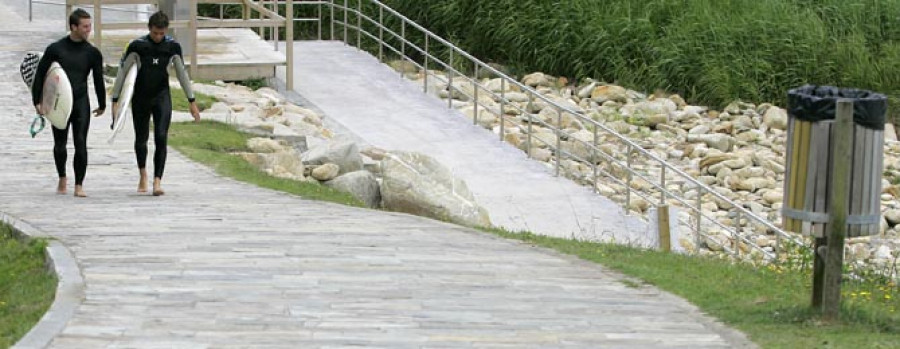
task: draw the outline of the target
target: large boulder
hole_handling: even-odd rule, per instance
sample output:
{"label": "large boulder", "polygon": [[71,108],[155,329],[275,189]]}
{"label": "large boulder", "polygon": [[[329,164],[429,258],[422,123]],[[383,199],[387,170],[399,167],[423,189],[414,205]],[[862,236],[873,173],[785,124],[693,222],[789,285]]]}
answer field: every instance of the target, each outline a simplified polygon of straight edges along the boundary
{"label": "large boulder", "polygon": [[487,211],[475,203],[474,197],[463,181],[453,177],[448,169],[429,156],[420,153],[408,152],[389,152],[382,161],[382,171],[383,181],[381,187],[382,202],[385,209],[435,218],[469,226],[491,226]]}
{"label": "large boulder", "polygon": [[332,163],[338,165],[341,174],[357,171],[363,169],[363,164],[357,144],[347,140],[336,140],[311,146],[309,150],[302,155],[302,160],[305,165],[321,165],[327,163]]}
{"label": "large boulder", "polygon": [[378,208],[381,202],[381,196],[379,186],[375,176],[368,171],[363,170],[347,173],[324,183],[327,186],[349,194],[361,201],[367,206],[371,208]]}

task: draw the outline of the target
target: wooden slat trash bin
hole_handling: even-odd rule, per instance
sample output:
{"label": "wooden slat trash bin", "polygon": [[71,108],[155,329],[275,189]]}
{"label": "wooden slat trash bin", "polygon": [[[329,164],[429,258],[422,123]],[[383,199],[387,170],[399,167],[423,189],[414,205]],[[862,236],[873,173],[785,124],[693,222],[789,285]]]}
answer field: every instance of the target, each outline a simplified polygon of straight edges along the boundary
{"label": "wooden slat trash bin", "polygon": [[783,209],[783,229],[819,238],[824,237],[829,216],[828,208],[831,195],[829,180],[833,157],[831,153],[831,129],[834,122],[837,100],[842,99],[853,100],[854,118],[853,144],[851,165],[849,206],[847,237],[874,235],[879,233],[881,217],[880,201],[883,160],[883,136],[887,99],[884,95],[863,90],[807,85],[788,91],[788,126]]}

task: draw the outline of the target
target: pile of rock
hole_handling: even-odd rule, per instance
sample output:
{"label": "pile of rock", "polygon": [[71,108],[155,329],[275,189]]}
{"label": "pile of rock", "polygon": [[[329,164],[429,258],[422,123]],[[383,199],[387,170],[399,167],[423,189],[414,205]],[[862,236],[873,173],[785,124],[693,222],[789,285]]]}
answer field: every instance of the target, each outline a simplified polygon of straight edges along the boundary
{"label": "pile of rock", "polygon": [[425,154],[397,151],[387,151],[372,147],[361,149],[359,145],[346,137],[335,137],[334,133],[324,126],[321,115],[310,109],[295,105],[271,88],[261,88],[255,91],[240,85],[218,83],[214,85],[193,84],[195,91],[216,97],[219,101],[203,112],[201,117],[235,125],[240,129],[259,136],[248,140],[247,145],[250,151],[234,153],[269,174],[276,177],[321,184],[350,194],[371,208],[380,208],[430,217],[470,226],[490,226],[487,212],[475,202],[465,183],[451,175],[450,170]]}
{"label": "pile of rock", "polygon": [[[598,122],[624,136],[723,195],[780,227],[784,180],[786,132],[788,117],[785,109],[766,103],[759,105],[737,101],[720,111],[701,106],[690,105],[678,95],[646,94],[589,79],[578,85],[541,73],[533,73],[520,80],[544,97]],[[450,85],[444,73],[435,71],[425,81],[421,73],[401,63],[390,64],[417,84],[428,84],[428,92],[446,100],[470,120],[499,134],[501,106],[505,122],[503,126],[505,140],[551,167],[558,165],[567,177],[586,186],[595,185],[593,165],[619,179],[625,179],[624,169],[600,158],[585,145],[594,142],[594,127],[577,116],[565,113],[526,93],[513,84],[504,84],[498,79],[479,79],[478,112],[476,121],[475,88],[470,81],[456,77]],[[882,202],[884,218],[879,236],[848,239],[848,256],[850,260],[886,268],[897,265],[900,252],[900,186],[892,184],[900,182],[900,147],[892,126],[887,124]],[[703,253],[721,251],[723,246],[733,246],[732,236],[710,227],[703,230],[711,236],[698,247],[689,239],[680,242],[684,248]],[[707,216],[714,217],[727,226],[734,226],[731,205],[706,193],[702,198],[702,209]],[[613,158],[625,164],[627,148],[611,134],[599,131],[597,143],[607,159]],[[751,224],[745,231],[748,239],[764,250],[773,250],[777,241],[765,227]],[[601,176],[595,188],[599,193],[621,203],[625,202],[626,186]],[[686,199],[696,200],[698,193],[690,183],[667,183],[667,189]],[[635,159],[632,166],[648,178],[660,178],[660,168],[643,159]],[[643,199],[632,197],[629,209],[644,213],[651,205]],[[557,133],[547,125],[561,128],[560,147],[573,156],[557,159]],[[650,189],[650,183],[636,179],[631,185],[633,191]],[[683,211],[682,221],[690,219]],[[500,94],[507,100],[501,105]]]}

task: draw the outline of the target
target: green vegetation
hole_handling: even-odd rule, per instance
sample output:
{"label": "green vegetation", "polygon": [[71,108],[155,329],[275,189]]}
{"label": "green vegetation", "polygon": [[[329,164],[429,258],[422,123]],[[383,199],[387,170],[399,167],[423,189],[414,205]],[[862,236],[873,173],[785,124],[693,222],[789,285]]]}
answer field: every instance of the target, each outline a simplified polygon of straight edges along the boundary
{"label": "green vegetation", "polygon": [[[172,106],[173,110],[187,112],[189,111],[189,104],[183,90],[172,87],[171,92]],[[207,110],[210,106],[218,100],[215,97],[194,91],[195,101],[200,111]]]}
{"label": "green vegetation", "polygon": [[[762,348],[900,348],[900,292],[896,284],[883,278],[869,277],[864,280],[846,280],[843,287],[844,298],[841,324],[832,325],[820,323],[818,316],[809,306],[811,276],[808,267],[794,264],[778,264],[761,267],[744,264],[735,264],[720,259],[664,253],[617,245],[594,243],[488,229],[492,233],[549,248],[606,266],[677,295],[696,305],[706,313],[745,333]],[[633,282],[626,282],[627,286],[634,287]]]}
{"label": "green vegetation", "polygon": [[556,1],[528,0],[453,0],[428,2],[408,0],[387,0],[386,4],[485,61],[497,61],[522,72],[541,71],[556,75],[581,78],[590,77],[645,91],[664,90],[683,95],[691,101],[720,107],[736,99],[783,104],[787,90],[806,83],[867,89],[893,95],[900,91],[900,16],[900,0],[769,0],[747,1],[719,0],[613,0],[600,2],[588,0]]}
{"label": "green vegetation", "polygon": [[262,187],[295,194],[307,199],[333,202],[358,207],[365,206],[350,195],[315,183],[310,183],[278,178],[268,175],[238,156],[232,155],[233,152],[247,152],[246,140],[253,137],[238,131],[232,126],[217,122],[204,120],[199,123],[173,123],[170,130],[169,144],[173,147],[193,160],[211,167],[221,175],[230,177]]}
{"label": "green vegetation", "polygon": [[37,239],[23,241],[18,239],[9,226],[0,222],[0,347],[5,348],[11,346],[29,331],[43,315],[50,306],[55,296],[56,280],[54,275],[48,271],[45,262],[44,250],[47,244],[45,240]]}
{"label": "green vegetation", "polygon": [[267,87],[268,85],[266,79],[262,78],[253,78],[251,79],[244,80],[242,81],[238,81],[237,84],[245,86],[255,91],[256,90],[263,87]]}

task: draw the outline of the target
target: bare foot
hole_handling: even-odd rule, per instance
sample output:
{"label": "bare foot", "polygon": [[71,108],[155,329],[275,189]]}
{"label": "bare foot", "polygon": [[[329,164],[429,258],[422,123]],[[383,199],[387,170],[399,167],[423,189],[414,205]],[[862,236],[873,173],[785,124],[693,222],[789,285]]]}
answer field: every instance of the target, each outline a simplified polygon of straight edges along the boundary
{"label": "bare foot", "polygon": [[57,193],[57,194],[62,195],[66,194],[67,190],[67,178],[65,177],[60,177],[58,182]]}
{"label": "bare foot", "polygon": [[161,196],[165,194],[164,190],[161,187],[161,179],[159,178],[154,178],[152,195],[155,196]]}
{"label": "bare foot", "polygon": [[83,190],[83,189],[81,185],[77,185],[75,186],[74,195],[76,197],[87,197],[86,193]]}
{"label": "bare foot", "polygon": [[140,173],[140,177],[137,192],[140,193],[145,193],[147,192],[148,182],[147,178],[146,169],[139,169]]}

